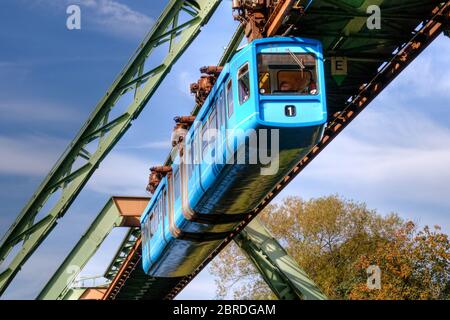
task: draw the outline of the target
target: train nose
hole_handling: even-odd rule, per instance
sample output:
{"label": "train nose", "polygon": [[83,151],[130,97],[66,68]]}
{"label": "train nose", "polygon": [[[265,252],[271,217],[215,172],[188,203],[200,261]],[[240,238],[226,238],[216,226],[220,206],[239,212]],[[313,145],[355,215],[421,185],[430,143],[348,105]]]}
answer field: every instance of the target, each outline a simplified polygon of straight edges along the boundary
{"label": "train nose", "polygon": [[302,126],[321,123],[326,121],[326,111],[324,108],[323,104],[318,101],[261,101],[259,108],[259,113],[260,121],[268,125],[295,126]]}

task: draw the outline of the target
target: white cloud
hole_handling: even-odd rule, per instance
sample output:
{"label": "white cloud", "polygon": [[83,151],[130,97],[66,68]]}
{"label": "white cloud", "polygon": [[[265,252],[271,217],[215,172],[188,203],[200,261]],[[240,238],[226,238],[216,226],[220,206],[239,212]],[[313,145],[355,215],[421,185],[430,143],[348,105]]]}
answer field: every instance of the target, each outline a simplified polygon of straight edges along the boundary
{"label": "white cloud", "polygon": [[196,82],[200,76],[200,72],[198,72],[197,80],[195,77],[192,73],[187,71],[184,71],[179,73],[178,80],[178,84],[177,89],[181,92],[187,96],[192,99],[194,99],[194,95],[190,93],[190,84]]}
{"label": "white cloud", "polygon": [[[448,215],[450,209],[449,186],[450,176],[450,129],[431,120],[428,115],[403,106],[383,106],[375,103],[365,111],[338,137],[284,190],[278,200],[285,196],[295,194],[308,198],[337,193],[356,200],[366,202],[369,207],[388,213],[394,211],[409,219],[432,225],[438,223],[446,230],[450,230],[450,219]],[[440,210],[447,211],[444,216]]]}
{"label": "white cloud", "polygon": [[130,145],[126,145],[118,146],[117,149],[154,149],[165,150],[167,154],[168,154],[170,150],[171,142],[170,140],[165,140],[161,141],[155,141],[139,144],[133,145],[135,144]]}
{"label": "white cloud", "polygon": [[82,115],[77,110],[77,109],[66,106],[56,104],[52,102],[44,102],[36,100],[25,101],[21,100],[17,100],[15,101],[0,101],[0,113],[5,115],[0,122],[5,121],[14,121],[14,123],[33,123],[34,127],[39,122],[45,122],[52,123],[60,122],[67,123],[80,122],[82,119]]}
{"label": "white cloud", "polygon": [[109,0],[82,0],[81,4],[89,9],[92,14],[91,21],[97,25],[97,29],[101,29],[106,32],[132,38],[141,37],[148,31],[154,20],[146,15],[131,9],[131,8],[117,1]]}
{"label": "white cloud", "polygon": [[111,154],[105,159],[97,170],[87,186],[90,190],[111,195],[149,196],[148,195],[145,190],[148,180],[149,169],[153,163],[142,158],[123,153],[116,152]]}
{"label": "white cloud", "polygon": [[381,213],[397,212],[407,219],[411,219],[422,224],[440,224],[446,232],[450,232],[450,186],[448,182],[450,178],[450,127],[447,120],[448,113],[445,107],[450,97],[450,80],[447,75],[450,64],[450,56],[442,53],[450,51],[450,43],[446,37],[441,36],[420,56],[341,134],[287,187],[277,199],[278,202],[283,196],[295,194],[308,198],[338,193],[346,197],[365,202],[372,208],[379,209]]}
{"label": "white cloud", "polygon": [[101,32],[135,40],[137,38],[142,38],[154,22],[154,19],[144,14],[132,9],[128,6],[114,0],[66,0],[62,2],[51,0],[35,0],[35,4],[40,5],[51,6],[59,10],[66,9],[63,7],[70,5],[80,5],[81,11],[81,19],[82,23],[81,28],[92,28]]}
{"label": "white cloud", "polygon": [[39,176],[48,173],[51,168],[57,159],[58,155],[62,152],[67,144],[65,140],[47,136],[27,135],[22,136],[8,137],[0,136],[0,174],[12,174],[34,176]]}
{"label": "white cloud", "polygon": [[389,98],[411,98],[411,96],[420,97],[427,97],[431,98],[435,96],[450,98],[450,78],[445,71],[450,64],[450,54],[444,54],[450,52],[450,43],[445,35],[441,35],[437,40],[430,45],[399,77],[391,86],[397,90],[395,90],[397,97],[389,96]]}
{"label": "white cloud", "polygon": [[[69,142],[67,141],[49,136],[24,135],[11,137],[0,136],[0,175],[42,176],[48,173]],[[87,186],[90,190],[110,195],[125,195],[144,196],[148,195],[145,190],[148,179],[149,168],[157,163],[143,158],[120,152],[113,152],[103,161],[89,182]],[[168,148],[168,144],[164,143],[165,148]],[[159,142],[154,146],[159,148]]]}

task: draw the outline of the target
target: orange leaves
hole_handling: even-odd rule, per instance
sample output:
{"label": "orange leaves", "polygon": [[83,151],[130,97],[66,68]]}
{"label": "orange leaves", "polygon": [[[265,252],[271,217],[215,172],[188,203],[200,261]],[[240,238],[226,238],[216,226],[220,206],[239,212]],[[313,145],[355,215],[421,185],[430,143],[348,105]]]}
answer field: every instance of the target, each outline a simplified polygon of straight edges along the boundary
{"label": "orange leaves", "polygon": [[[441,232],[439,227],[418,229],[417,225],[410,221],[405,221],[395,214],[380,217],[375,210],[368,209],[365,204],[343,199],[336,195],[305,201],[296,197],[286,198],[281,204],[269,206],[260,216],[266,225],[289,253],[330,299],[448,299],[450,294],[450,244],[449,237]],[[228,247],[213,263],[212,271],[216,275],[221,294],[233,292],[236,298],[253,298],[270,297],[270,290],[235,245]],[[367,267],[375,265],[381,269],[381,290],[370,290],[367,286]]]}

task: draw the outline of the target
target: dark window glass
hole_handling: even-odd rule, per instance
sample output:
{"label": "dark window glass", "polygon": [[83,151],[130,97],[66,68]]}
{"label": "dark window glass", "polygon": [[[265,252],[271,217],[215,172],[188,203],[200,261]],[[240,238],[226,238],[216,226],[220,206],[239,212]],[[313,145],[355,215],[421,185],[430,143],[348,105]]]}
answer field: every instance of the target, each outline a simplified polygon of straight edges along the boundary
{"label": "dark window glass", "polygon": [[239,103],[242,104],[247,101],[250,97],[250,86],[249,69],[249,65],[248,63],[239,69],[238,74],[238,79],[239,99]]}
{"label": "dark window glass", "polygon": [[209,140],[209,144],[214,144],[216,136],[216,131],[218,127],[217,122],[217,110],[215,105],[214,105],[209,117],[208,121],[209,125],[209,132],[208,136]]}
{"label": "dark window glass", "polygon": [[220,129],[221,125],[223,120],[222,119],[223,99],[223,95],[222,97],[223,90],[218,94],[217,103],[217,117],[218,129]]}
{"label": "dark window glass", "polygon": [[166,203],[167,197],[166,190],[164,190],[162,197],[162,209],[161,220],[163,221],[167,214],[167,201]]}
{"label": "dark window glass", "polygon": [[259,77],[258,82],[259,90],[260,94],[287,94],[310,95],[318,94],[316,57],[312,54],[301,54],[289,52],[287,53],[259,54],[257,59],[258,61],[258,73]]}
{"label": "dark window glass", "polygon": [[193,142],[192,139],[187,147],[186,160],[187,161],[186,165],[188,172],[187,171],[188,177],[191,177],[193,168],[192,169],[193,157]]}
{"label": "dark window glass", "polygon": [[220,92],[219,99],[219,107],[218,112],[220,116],[219,119],[219,128],[225,125],[225,90],[223,90]]}
{"label": "dark window glass", "polygon": [[148,238],[147,240],[147,228],[146,226],[148,218],[147,219],[143,224],[142,231],[142,242],[144,245],[145,246],[147,242]]}
{"label": "dark window glass", "polygon": [[231,79],[230,79],[227,85],[227,94],[226,92],[227,98],[227,102],[228,118],[229,116],[230,118],[234,111],[234,105],[233,96],[232,83]]}
{"label": "dark window glass", "polygon": [[150,233],[150,223],[152,214],[150,214],[146,221],[145,226],[145,230],[147,233],[147,238],[149,241],[151,236]]}
{"label": "dark window glass", "polygon": [[203,125],[201,134],[202,140],[201,142],[202,146],[202,153],[203,159],[208,146],[208,135],[207,137],[208,131],[208,121],[206,121]]}
{"label": "dark window glass", "polygon": [[150,237],[154,235],[156,232],[159,221],[159,203],[157,203],[154,209],[153,213],[151,217],[150,226]]}
{"label": "dark window glass", "polygon": [[175,174],[174,175],[174,196],[175,202],[180,196],[180,186],[181,188],[180,179],[179,170],[176,170]]}

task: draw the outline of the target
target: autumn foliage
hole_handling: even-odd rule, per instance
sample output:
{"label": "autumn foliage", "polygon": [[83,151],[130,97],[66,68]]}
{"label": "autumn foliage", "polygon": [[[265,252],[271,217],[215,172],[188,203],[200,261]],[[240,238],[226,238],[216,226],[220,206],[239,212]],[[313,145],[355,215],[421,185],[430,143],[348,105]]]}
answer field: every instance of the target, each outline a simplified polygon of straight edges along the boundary
{"label": "autumn foliage", "polygon": [[[365,204],[345,200],[336,195],[307,201],[294,197],[286,198],[281,204],[268,206],[260,216],[268,228],[290,254],[330,299],[450,299],[450,242],[447,235],[441,232],[439,227],[418,229],[417,225],[410,221],[405,221],[395,214],[380,216],[376,211],[368,209]],[[244,256],[236,245],[231,244],[212,262],[211,271],[216,276],[217,298],[232,297],[239,299],[266,299],[275,298],[256,270]],[[366,268],[370,265],[377,265],[381,271],[381,289],[368,289]]]}

